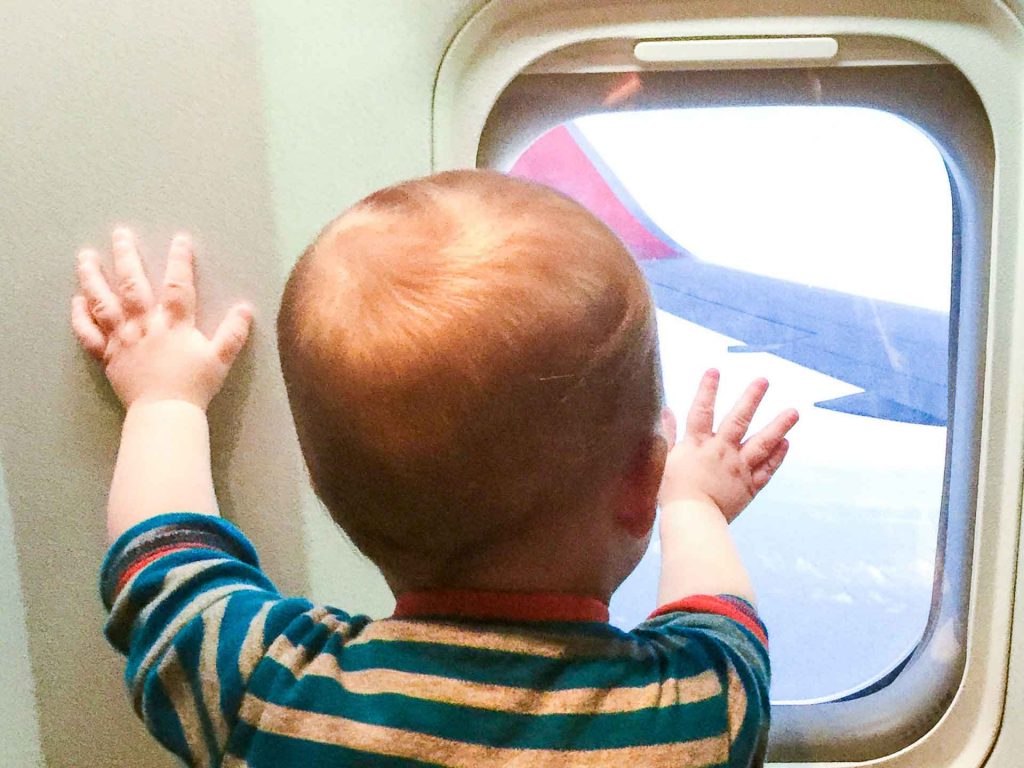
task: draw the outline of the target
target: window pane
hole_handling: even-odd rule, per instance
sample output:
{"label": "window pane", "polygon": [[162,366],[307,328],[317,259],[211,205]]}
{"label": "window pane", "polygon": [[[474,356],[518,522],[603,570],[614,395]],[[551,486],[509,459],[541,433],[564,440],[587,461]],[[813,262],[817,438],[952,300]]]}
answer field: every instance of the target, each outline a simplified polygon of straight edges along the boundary
{"label": "window pane", "polygon": [[[629,246],[648,277],[657,305],[666,400],[684,414],[702,370],[712,366],[722,369],[721,412],[759,375],[771,379],[761,424],[784,407],[796,406],[802,413],[785,467],[732,528],[753,578],[772,643],[774,701],[806,701],[835,698],[868,685],[906,658],[920,640],[930,611],[945,458],[952,232],[951,191],[943,159],[927,135],[894,115],[869,108],[824,107],[755,107],[617,112],[583,117],[557,127],[536,139],[512,166],[511,173],[547,183],[571,195],[600,216]],[[631,627],[655,607],[658,538],[641,564],[612,599],[612,622]]]}

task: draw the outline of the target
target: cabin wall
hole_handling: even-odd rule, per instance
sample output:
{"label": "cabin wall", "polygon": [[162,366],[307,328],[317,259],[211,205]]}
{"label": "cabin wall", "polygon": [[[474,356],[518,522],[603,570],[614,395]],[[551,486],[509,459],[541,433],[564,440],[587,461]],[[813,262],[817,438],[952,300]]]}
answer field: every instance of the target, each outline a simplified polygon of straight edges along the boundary
{"label": "cabin wall", "polygon": [[0,616],[5,617],[0,624],[0,657],[6,661],[0,668],[0,688],[5,694],[0,705],[0,742],[4,747],[11,765],[26,766],[41,764],[41,757],[33,675],[29,656],[24,595],[21,585],[13,533],[13,524],[3,476],[0,472],[0,574],[4,575],[0,583]]}
{"label": "cabin wall", "polygon": [[104,246],[115,223],[133,225],[154,262],[161,262],[173,231],[188,227],[197,241],[203,326],[209,330],[230,303],[245,296],[258,307],[254,337],[211,413],[217,481],[223,513],[251,534],[269,572],[283,589],[379,616],[390,611],[391,598],[378,574],[335,530],[308,491],[278,371],[273,326],[280,289],[295,257],[330,217],[377,186],[430,171],[430,108],[437,63],[466,13],[462,0],[413,2],[183,2],[171,4],[47,0],[0,6],[4,43],[0,53],[0,230],[3,234],[0,313],[0,462],[6,495],[0,493],[0,675],[0,763],[6,766],[157,766],[173,764],[137,723],[121,683],[123,664],[102,638],[104,616],[97,592],[97,570],[105,550],[104,507],[122,412],[95,365],[77,349],[67,323],[76,248],[86,244]]}

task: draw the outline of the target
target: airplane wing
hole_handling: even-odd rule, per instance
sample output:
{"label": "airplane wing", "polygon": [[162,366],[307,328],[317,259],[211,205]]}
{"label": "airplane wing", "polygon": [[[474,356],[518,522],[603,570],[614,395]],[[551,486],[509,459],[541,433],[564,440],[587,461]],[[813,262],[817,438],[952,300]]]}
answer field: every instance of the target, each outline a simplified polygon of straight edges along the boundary
{"label": "airplane wing", "polygon": [[796,283],[711,264],[696,258],[654,224],[579,132],[564,124],[543,135],[516,161],[511,173],[554,186],[586,206],[614,230],[632,252],[648,278],[658,308],[743,343],[729,348],[734,353],[766,352],[858,387],[862,392],[816,403],[818,407],[840,412],[909,423],[945,426],[948,412],[949,314]]}
{"label": "airplane wing", "polygon": [[784,281],[702,262],[692,257],[640,261],[649,282],[658,308],[743,343],[729,348],[732,353],[765,352],[862,388],[862,393],[820,402],[816,406],[841,412],[910,423],[944,425],[948,408],[948,316],[941,313]]}

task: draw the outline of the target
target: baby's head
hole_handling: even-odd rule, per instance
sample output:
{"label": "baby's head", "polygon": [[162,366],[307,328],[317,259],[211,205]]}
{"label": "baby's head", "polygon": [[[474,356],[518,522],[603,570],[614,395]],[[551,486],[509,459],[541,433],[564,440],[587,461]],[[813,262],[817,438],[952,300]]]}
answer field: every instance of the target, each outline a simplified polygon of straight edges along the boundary
{"label": "baby's head", "polygon": [[655,435],[660,409],[654,310],[643,276],[619,240],[585,209],[553,190],[491,172],[462,170],[406,182],[371,195],[330,223],[302,256],[287,283],[278,320],[280,358],[300,442],[317,495],[357,546],[380,567],[394,589],[462,587],[608,592],[631,570],[648,537],[664,452]]}

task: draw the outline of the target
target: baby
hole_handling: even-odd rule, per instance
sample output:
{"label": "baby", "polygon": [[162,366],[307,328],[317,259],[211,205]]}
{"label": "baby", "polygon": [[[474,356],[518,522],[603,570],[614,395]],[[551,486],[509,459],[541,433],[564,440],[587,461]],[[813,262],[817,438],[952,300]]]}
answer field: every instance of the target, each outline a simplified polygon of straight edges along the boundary
{"label": "baby", "polygon": [[[786,410],[755,436],[743,440],[768,383],[756,380],[713,432],[717,371],[705,373],[678,444],[673,414],[660,406],[654,308],[639,268],[613,234],[583,208],[552,190],[490,172],[462,171],[407,182],[373,194],[329,224],[299,260],[286,287],[278,320],[278,343],[289,400],[313,486],[332,516],[384,575],[398,602],[393,617],[377,621],[280,595],[260,569],[255,551],[239,530],[219,517],[211,477],[206,409],[247,338],[252,310],[234,306],[211,339],[196,331],[191,243],[185,235],[173,239],[162,287],[151,289],[130,231],[113,233],[114,283],[108,285],[95,250],[81,251],[71,321],[82,346],[100,361],[127,411],[108,506],[109,551],[100,576],[110,642],[129,657],[126,675],[136,710],[163,745],[195,766],[749,766],[762,760],[769,714],[767,638],[753,606],[751,586],[727,527],[780,467],[797,414]],[[647,549],[659,500],[663,558],[657,611],[630,633],[608,625],[608,599]]]}

